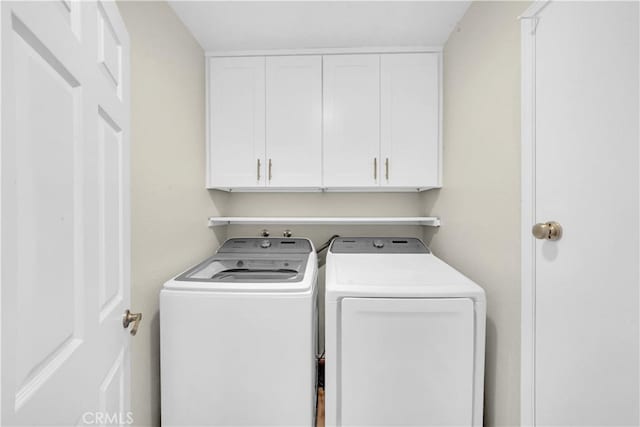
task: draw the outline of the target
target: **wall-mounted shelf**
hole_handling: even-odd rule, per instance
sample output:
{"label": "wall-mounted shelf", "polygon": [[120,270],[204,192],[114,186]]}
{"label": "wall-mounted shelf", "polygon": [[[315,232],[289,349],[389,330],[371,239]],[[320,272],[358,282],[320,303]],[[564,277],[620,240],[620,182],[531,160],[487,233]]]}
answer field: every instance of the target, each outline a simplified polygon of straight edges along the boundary
{"label": "wall-mounted shelf", "polygon": [[306,225],[409,225],[432,226],[436,227],[440,226],[440,221],[439,217],[210,217],[208,221],[209,227],[213,227],[227,225],[267,225],[272,224],[295,225],[299,224]]}

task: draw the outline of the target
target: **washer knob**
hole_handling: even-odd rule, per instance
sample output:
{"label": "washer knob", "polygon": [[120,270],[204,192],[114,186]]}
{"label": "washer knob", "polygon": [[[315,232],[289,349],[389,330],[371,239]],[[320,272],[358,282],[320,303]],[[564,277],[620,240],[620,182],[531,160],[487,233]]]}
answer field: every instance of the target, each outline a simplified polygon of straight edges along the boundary
{"label": "washer knob", "polygon": [[271,242],[268,240],[264,240],[260,243],[260,247],[265,249],[270,247],[271,246]]}
{"label": "washer knob", "polygon": [[376,248],[383,248],[384,246],[384,241],[380,240],[374,240],[373,242],[373,246]]}

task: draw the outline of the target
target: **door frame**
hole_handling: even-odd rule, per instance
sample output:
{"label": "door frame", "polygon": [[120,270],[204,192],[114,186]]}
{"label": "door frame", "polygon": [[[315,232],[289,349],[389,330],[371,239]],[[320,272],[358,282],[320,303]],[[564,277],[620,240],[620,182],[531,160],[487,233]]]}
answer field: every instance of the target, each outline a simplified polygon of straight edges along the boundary
{"label": "door frame", "polygon": [[535,223],[535,146],[536,142],[535,125],[535,67],[536,63],[535,50],[535,32],[539,18],[538,15],[552,0],[536,0],[519,18],[521,25],[521,371],[520,382],[521,398],[520,416],[521,426],[535,426],[535,326],[536,322],[535,297],[535,240],[532,236],[530,227]]}
{"label": "door frame", "polygon": [[[3,85],[1,84],[3,77],[3,58],[4,56],[1,51],[3,30],[2,26],[3,18],[3,9],[0,4],[0,215],[2,211],[2,194],[1,190],[2,182],[2,169],[3,125],[2,117],[4,103],[3,98],[4,94],[2,89]],[[2,263],[0,262],[0,379],[3,375],[2,365],[3,367],[2,356],[2,329],[2,288],[3,290],[2,281]],[[4,418],[3,419],[2,401],[3,391],[0,385],[0,424]],[[0,237],[2,234],[2,221],[0,217]],[[0,260],[2,259],[2,246],[0,243]]]}
{"label": "door frame", "polygon": [[536,137],[535,126],[536,120],[535,109],[536,105],[535,90],[536,41],[535,34],[540,14],[553,0],[534,0],[530,7],[518,18],[521,23],[521,345],[520,422],[521,426],[535,426],[535,346],[536,304],[535,261],[535,240],[532,236],[531,229],[536,220],[535,213],[535,159]]}

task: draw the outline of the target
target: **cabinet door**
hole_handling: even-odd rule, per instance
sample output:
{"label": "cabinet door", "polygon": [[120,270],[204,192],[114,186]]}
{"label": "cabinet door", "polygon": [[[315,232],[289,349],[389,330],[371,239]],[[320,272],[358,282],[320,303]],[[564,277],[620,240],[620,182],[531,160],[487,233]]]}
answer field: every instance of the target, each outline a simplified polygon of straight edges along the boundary
{"label": "cabinet door", "polygon": [[403,187],[432,187],[440,185],[439,86],[439,54],[431,53],[413,53],[411,54],[381,54],[381,150],[382,178],[380,183],[384,186]]}
{"label": "cabinet door", "polygon": [[265,135],[265,57],[243,57],[241,58],[214,58],[209,60],[209,120],[208,187],[253,187],[265,185],[264,169]]}
{"label": "cabinet door", "polygon": [[322,85],[322,60],[320,56],[285,56],[283,57],[267,57],[266,62],[266,114],[267,120],[266,131],[267,185],[274,187],[321,187]]}
{"label": "cabinet door", "polygon": [[380,137],[379,133],[380,105],[380,78],[379,55],[337,55],[323,57],[324,79],[324,187],[355,187],[379,185],[380,171]]}

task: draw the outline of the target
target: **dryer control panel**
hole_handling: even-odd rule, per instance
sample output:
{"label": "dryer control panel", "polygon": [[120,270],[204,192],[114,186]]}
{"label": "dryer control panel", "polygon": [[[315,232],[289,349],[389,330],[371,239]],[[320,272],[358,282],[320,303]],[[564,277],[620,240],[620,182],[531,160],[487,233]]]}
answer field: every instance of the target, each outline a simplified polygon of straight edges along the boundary
{"label": "dryer control panel", "polygon": [[391,254],[395,253],[402,254],[422,254],[429,253],[428,249],[420,239],[416,238],[365,237],[341,238],[334,239],[330,249],[331,253],[362,253],[367,254],[376,253]]}

